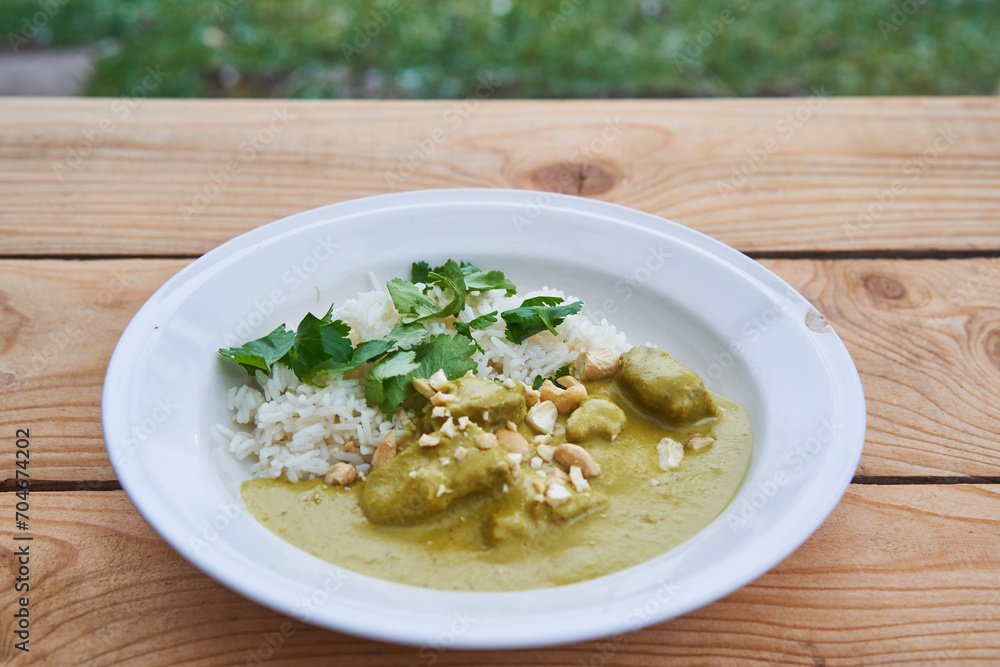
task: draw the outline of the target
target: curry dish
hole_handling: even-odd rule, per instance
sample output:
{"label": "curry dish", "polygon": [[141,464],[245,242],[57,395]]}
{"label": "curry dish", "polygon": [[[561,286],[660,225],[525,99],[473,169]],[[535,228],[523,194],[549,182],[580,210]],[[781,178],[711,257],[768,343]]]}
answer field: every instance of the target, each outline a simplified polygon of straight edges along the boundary
{"label": "curry dish", "polygon": [[751,448],[750,420],[737,404],[707,391],[701,379],[661,350],[640,345],[619,356],[600,348],[582,354],[569,375],[547,380],[537,389],[509,379],[502,382],[467,376],[449,380],[441,373],[415,380],[414,417],[405,431],[389,434],[375,452],[371,473],[363,479],[344,463],[332,466],[324,479],[293,483],[260,478],[244,483],[241,493],[250,512],[272,531],[305,551],[352,571],[405,584],[461,591],[511,591],[574,583],[628,568],[664,553],[708,525],[734,497],[748,466]]}

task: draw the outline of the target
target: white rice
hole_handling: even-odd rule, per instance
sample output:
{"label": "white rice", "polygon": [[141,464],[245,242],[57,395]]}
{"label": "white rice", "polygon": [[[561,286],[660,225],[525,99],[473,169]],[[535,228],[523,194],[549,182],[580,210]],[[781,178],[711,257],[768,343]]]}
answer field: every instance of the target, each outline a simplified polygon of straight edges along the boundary
{"label": "white rice", "polygon": [[[395,419],[387,419],[377,407],[368,407],[364,397],[364,379],[365,373],[329,374],[323,378],[324,387],[300,383],[293,372],[282,364],[275,364],[270,375],[258,371],[252,383],[229,389],[226,405],[232,413],[232,425],[218,425],[218,431],[237,460],[250,460],[250,471],[255,478],[285,478],[292,482],[323,476],[336,461],[355,465],[359,473],[367,474],[373,451],[389,431],[402,429],[410,416],[398,411]],[[550,376],[588,349],[607,346],[622,354],[629,348],[624,336],[605,320],[593,324],[586,315],[586,305],[580,314],[567,317],[557,329],[558,336],[544,331],[517,345],[505,338],[505,324],[499,313],[517,307],[528,298],[544,295],[562,297],[568,303],[577,300],[555,289],[544,289],[507,298],[500,290],[470,296],[458,319],[463,322],[497,310],[499,320],[487,329],[473,330],[472,335],[485,352],[476,352],[471,359],[477,363],[476,376],[486,378],[509,378],[530,384],[536,375]],[[400,319],[386,290],[363,292],[335,309],[334,316],[350,325],[352,343],[383,338]],[[451,318],[428,325],[429,335],[454,332]],[[443,303],[449,300],[436,286],[430,293]]]}

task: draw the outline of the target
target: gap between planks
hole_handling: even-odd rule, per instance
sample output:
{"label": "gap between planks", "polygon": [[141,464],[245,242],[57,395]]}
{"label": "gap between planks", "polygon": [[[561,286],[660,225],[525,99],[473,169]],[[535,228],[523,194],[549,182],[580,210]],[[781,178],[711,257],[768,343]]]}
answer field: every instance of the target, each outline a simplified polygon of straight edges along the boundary
{"label": "gap between planks", "polygon": [[[851,483],[859,485],[944,485],[967,484],[1000,484],[1000,476],[880,476],[858,475],[853,477]],[[91,491],[119,491],[123,489],[117,480],[61,481],[32,480],[29,491],[38,492]],[[14,492],[19,490],[14,479],[9,478],[0,483],[0,493]]]}

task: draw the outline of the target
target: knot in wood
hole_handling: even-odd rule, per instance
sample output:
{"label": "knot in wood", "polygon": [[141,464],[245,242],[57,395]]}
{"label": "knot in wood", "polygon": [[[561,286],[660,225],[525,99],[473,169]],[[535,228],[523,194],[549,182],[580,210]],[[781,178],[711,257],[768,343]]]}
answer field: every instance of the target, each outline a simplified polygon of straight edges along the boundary
{"label": "knot in wood", "polygon": [[615,182],[614,174],[606,168],[597,164],[574,162],[559,162],[540,167],[530,172],[527,176],[530,183],[539,189],[564,194],[570,194],[584,196],[594,196],[608,191],[614,186]]}
{"label": "knot in wood", "polygon": [[865,289],[874,296],[882,299],[893,300],[901,300],[906,296],[907,291],[904,285],[894,278],[880,274],[870,274],[863,277],[863,282]]}
{"label": "knot in wood", "polygon": [[1000,370],[1000,329],[995,329],[988,334],[985,341],[985,351],[988,359]]}

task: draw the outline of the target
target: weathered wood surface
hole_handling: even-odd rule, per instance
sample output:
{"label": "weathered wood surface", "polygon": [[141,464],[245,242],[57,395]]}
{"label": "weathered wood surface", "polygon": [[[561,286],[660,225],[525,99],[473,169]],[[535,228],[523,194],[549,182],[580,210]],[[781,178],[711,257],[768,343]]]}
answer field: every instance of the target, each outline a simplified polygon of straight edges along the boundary
{"label": "weathered wood surface", "polygon": [[475,186],[547,189],[584,194],[645,210],[692,226],[744,251],[999,251],[1000,243],[1000,105],[996,98],[844,99],[818,97],[762,100],[586,101],[427,101],[417,102],[74,100],[3,99],[0,109],[0,256],[198,255],[248,229],[304,209],[387,191]]}
{"label": "weathered wood surface", "polygon": [[[821,529],[791,557],[750,585],[713,604],[685,616],[617,638],[538,650],[476,653],[395,646],[346,636],[306,625],[267,610],[216,583],[182,559],[141,519],[122,492],[33,493],[31,534],[32,631],[29,655],[18,655],[10,664],[57,665],[73,664],[216,665],[296,664],[381,666],[398,665],[551,665],[770,664],[833,665],[988,664],[1000,655],[1000,485],[854,486]],[[0,546],[0,569],[14,571],[10,531],[4,524]],[[5,638],[12,634],[12,598],[3,596],[0,630]],[[14,656],[9,641],[1,643],[5,663]]]}
{"label": "weathered wood surface", "polygon": [[[763,262],[801,291],[823,312],[845,342],[861,373],[868,405],[868,437],[859,475],[937,475],[992,476],[1000,469],[1000,301],[1000,261],[968,260],[767,260]],[[161,284],[187,264],[187,260],[8,260],[0,262],[0,391],[5,409],[0,414],[0,430],[32,427],[35,447],[32,469],[35,478],[62,481],[115,479],[105,452],[100,424],[100,401],[104,373],[115,343],[135,311]]]}

